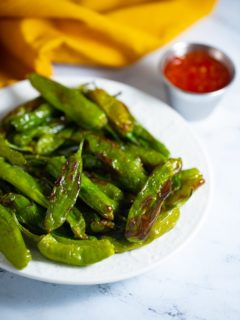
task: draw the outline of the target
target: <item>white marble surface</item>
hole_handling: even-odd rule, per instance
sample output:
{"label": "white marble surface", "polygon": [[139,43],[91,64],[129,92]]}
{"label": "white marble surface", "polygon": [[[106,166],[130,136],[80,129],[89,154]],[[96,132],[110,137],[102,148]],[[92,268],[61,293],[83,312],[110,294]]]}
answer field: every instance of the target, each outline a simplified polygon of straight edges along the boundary
{"label": "white marble surface", "polygon": [[[240,320],[240,198],[238,181],[240,181],[240,106],[239,73],[237,73],[236,81],[224,98],[215,112],[206,121],[191,123],[192,129],[197,133],[207,149],[211,165],[214,181],[214,190],[208,218],[195,238],[179,252],[153,270],[144,275],[125,281],[112,284],[93,286],[82,286],[78,287],[47,284],[19,277],[0,270],[0,319],[6,320],[13,319],[66,319],[112,319],[117,320],[128,319],[149,320],[153,319],[172,320]],[[200,21],[177,39],[206,42],[223,49],[231,56],[239,71],[240,65],[240,0],[222,0],[212,16]],[[131,67],[119,71],[102,69],[94,70],[79,68],[57,66],[54,72],[58,75],[68,73],[72,74],[97,75],[125,82],[143,90],[163,100],[164,98],[157,72],[158,60],[162,53],[163,49],[150,55]]]}

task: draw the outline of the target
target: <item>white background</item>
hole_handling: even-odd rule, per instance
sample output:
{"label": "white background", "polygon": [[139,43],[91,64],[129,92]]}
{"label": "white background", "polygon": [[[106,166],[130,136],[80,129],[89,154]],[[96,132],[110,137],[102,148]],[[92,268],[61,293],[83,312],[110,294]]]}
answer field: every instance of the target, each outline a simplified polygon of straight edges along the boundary
{"label": "white background", "polygon": [[[199,136],[206,148],[210,159],[214,183],[214,191],[209,214],[205,223],[195,238],[179,252],[158,267],[144,275],[114,284],[93,286],[81,286],[77,287],[47,284],[19,277],[4,271],[0,270],[0,319],[32,319],[36,320],[49,319],[85,319],[89,320],[108,319],[129,319],[148,320],[152,319],[171,320],[240,320],[240,186],[240,88],[239,73],[237,72],[236,82],[227,93],[215,112],[206,120],[189,124]],[[208,43],[224,50],[234,61],[238,70],[240,66],[240,0],[222,0],[211,17],[206,18],[196,24],[175,40],[187,40]],[[92,69],[76,67],[55,66],[55,75],[75,74],[84,75],[95,75],[117,80],[134,86],[163,100],[165,99],[157,69],[159,60],[165,48],[163,48],[150,55],[134,65],[121,70]]]}

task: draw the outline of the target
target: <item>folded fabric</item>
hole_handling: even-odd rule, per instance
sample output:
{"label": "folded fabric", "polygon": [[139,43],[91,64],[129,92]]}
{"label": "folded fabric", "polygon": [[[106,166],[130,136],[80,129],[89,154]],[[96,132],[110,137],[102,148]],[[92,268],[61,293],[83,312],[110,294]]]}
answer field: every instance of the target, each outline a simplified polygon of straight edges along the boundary
{"label": "folded fabric", "polygon": [[210,12],[214,5],[216,0],[203,0],[199,1],[187,0],[106,0],[102,1],[94,0],[5,0],[0,2],[0,87],[16,80],[23,79],[28,72],[35,71],[48,76],[52,73],[52,63],[65,63],[98,66],[122,67],[135,61],[144,55],[164,44],[197,20]]}

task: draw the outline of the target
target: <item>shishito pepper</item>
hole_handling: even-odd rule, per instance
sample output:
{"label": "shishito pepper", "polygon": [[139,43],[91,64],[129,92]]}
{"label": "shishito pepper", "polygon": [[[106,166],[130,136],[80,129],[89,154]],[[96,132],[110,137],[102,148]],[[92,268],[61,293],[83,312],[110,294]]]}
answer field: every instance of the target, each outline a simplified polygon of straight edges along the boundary
{"label": "shishito pepper", "polygon": [[7,141],[1,133],[0,136],[0,156],[1,156],[7,159],[13,164],[18,165],[22,165],[26,164],[26,161],[22,153],[12,149]]}
{"label": "shishito pepper", "polygon": [[134,128],[132,134],[132,135],[134,138],[136,143],[144,147],[153,149],[161,153],[162,153],[163,156],[168,157],[170,156],[170,152],[165,145],[157,139],[145,128],[139,123],[136,120],[135,123]]}
{"label": "shishito pepper", "polygon": [[43,208],[42,208],[32,201],[31,201],[26,197],[21,194],[13,193],[6,193],[1,199],[1,203],[5,206],[12,209],[14,211],[17,218],[20,223],[26,226],[27,224],[31,230],[36,231],[42,231],[43,229],[43,221],[45,213]]}
{"label": "shishito pepper", "polygon": [[31,100],[25,102],[16,107],[15,109],[10,112],[2,119],[1,124],[4,128],[5,129],[9,129],[10,127],[11,121],[17,117],[29,112],[30,112],[42,104],[44,101],[42,97],[38,97]]}
{"label": "shishito pepper", "polygon": [[[27,227],[34,232],[40,233],[44,233],[43,222],[44,222],[45,212],[44,208],[37,205],[26,197],[20,194],[10,192],[6,194],[1,197],[1,203],[5,206],[11,209],[15,212],[16,218],[18,219],[19,223]],[[82,239],[86,239],[87,237],[85,233],[86,224],[82,214],[77,208],[74,208],[68,215],[66,219],[70,226],[75,238]]]}
{"label": "shishito pepper", "polygon": [[48,207],[48,202],[47,200],[43,194],[41,186],[38,183],[34,178],[20,167],[16,166],[14,166],[8,163],[1,157],[0,158],[0,178],[8,182],[14,186],[19,190],[25,195],[39,204],[44,207]]}
{"label": "shishito pepper", "polygon": [[51,116],[53,115],[54,111],[54,110],[49,104],[45,103],[42,104],[32,111],[24,113],[15,117],[11,120],[11,124],[15,127],[16,130],[21,132],[27,130],[31,129],[38,126]]}
{"label": "shishito pepper", "polygon": [[35,152],[38,154],[50,154],[59,148],[66,140],[70,138],[74,130],[75,129],[67,127],[62,130],[56,133],[46,133],[39,137],[39,139],[36,144],[35,148]]}
{"label": "shishito pepper", "polygon": [[116,186],[112,183],[106,180],[104,180],[94,176],[90,176],[90,179],[109,197],[114,200],[118,201],[122,201],[124,197],[124,194],[121,189]]}
{"label": "shishito pepper", "polygon": [[[94,183],[83,173],[82,176],[81,187],[79,195],[80,198],[93,209],[97,211],[101,216],[109,220],[114,220],[114,214],[118,209],[118,201],[107,196],[101,189],[98,185]],[[56,178],[58,176],[62,166],[66,161],[65,157],[61,156],[62,157],[54,157],[49,159],[48,164],[46,168],[49,173]]]}
{"label": "shishito pepper", "polygon": [[121,146],[115,142],[95,134],[87,134],[86,137],[87,146],[90,152],[96,155],[97,158],[101,160],[110,171],[114,178],[114,179],[118,180],[121,185],[128,190],[134,192],[138,192],[143,186],[147,178],[143,169],[142,164],[139,158],[132,157],[131,155],[121,149]]}
{"label": "shishito pepper", "polygon": [[50,234],[44,236],[38,244],[38,248],[42,255],[51,260],[65,264],[79,266],[83,267],[97,262],[102,260],[114,254],[114,249],[112,244],[107,240],[73,240],[65,238],[57,237],[57,239]]}
{"label": "shishito pepper", "polygon": [[142,163],[148,167],[154,167],[158,165],[161,165],[165,163],[167,159],[163,154],[151,148],[139,146],[132,144],[126,144],[122,147],[125,152],[141,159]]}
{"label": "shishito pepper", "polygon": [[33,87],[38,90],[41,94],[52,106],[61,111],[65,113],[68,118],[75,122],[81,127],[88,129],[100,129],[107,124],[107,118],[104,112],[94,103],[88,100],[79,90],[66,87],[63,85],[45,77],[35,73],[29,75],[29,79]]}
{"label": "shishito pepper", "polygon": [[138,242],[129,242],[128,240],[111,236],[103,236],[104,239],[108,239],[113,245],[116,253],[120,253],[136,249],[146,245],[150,243],[161,236],[169,231],[173,228],[174,228],[177,223],[180,216],[180,212],[179,208],[174,208],[170,209],[161,213],[152,227],[150,232],[149,235],[146,240]]}
{"label": "shishito pepper", "polygon": [[122,238],[120,239],[109,236],[102,237],[109,240],[114,246],[115,253],[119,253],[135,249],[148,244],[173,228],[176,224],[180,216],[180,207],[188,200],[195,190],[197,190],[204,182],[203,177],[199,170],[195,168],[190,168],[192,169],[183,170],[176,174],[173,178],[173,189],[175,189],[171,194],[166,200],[164,204],[164,208],[163,212],[161,212],[156,221],[153,225],[146,240],[138,242],[130,242],[127,240]]}
{"label": "shishito pepper", "polygon": [[83,174],[82,179],[82,185],[80,193],[80,198],[93,209],[97,211],[102,217],[109,220],[113,220],[114,218],[114,214],[118,209],[119,206],[118,201],[115,200],[110,198],[107,194],[103,192],[99,186],[91,181],[85,174]]}
{"label": "shishito pepper", "polygon": [[[44,196],[42,188],[38,182],[28,173],[21,168],[16,166],[13,166],[5,161],[0,156],[0,178],[8,182],[14,186],[25,195],[43,207],[48,208],[48,199]],[[74,235],[80,238],[85,238],[85,228],[82,215],[78,212],[76,208],[74,208],[74,211],[69,213],[69,219],[67,216],[67,221],[68,221],[73,231]],[[58,174],[61,173],[59,169]],[[15,178],[18,177],[18,179]],[[25,213],[28,214],[28,212]]]}
{"label": "shishito pepper", "polygon": [[64,129],[66,124],[65,120],[60,119],[56,119],[49,122],[45,122],[43,123],[39,126],[32,128],[20,133],[16,133],[13,137],[13,140],[16,145],[22,147],[26,146],[29,144],[37,137],[48,134],[55,134]]}
{"label": "shishito pepper", "polygon": [[156,220],[160,212],[163,202],[170,193],[171,191],[172,178],[176,173],[180,171],[182,164],[181,159],[170,159],[162,166],[156,167],[143,188],[139,193],[133,203],[131,207],[128,215],[125,233],[126,238],[131,242],[135,242],[142,241],[147,238],[152,226]]}
{"label": "shishito pepper", "polygon": [[84,218],[80,210],[78,210],[75,206],[69,213],[66,218],[66,220],[69,224],[73,233],[75,238],[80,239],[87,239],[88,237],[86,234],[86,223]]}
{"label": "shishito pepper", "polygon": [[107,115],[110,121],[114,128],[120,135],[124,137],[131,133],[133,129],[134,125],[134,120],[132,116],[128,110],[125,104],[118,100],[113,96],[109,95],[105,90],[98,88],[91,90],[86,90],[83,86],[83,91],[86,91],[86,95],[93,101],[99,105]]}
{"label": "shishito pepper", "polygon": [[190,168],[192,169],[183,170],[178,173],[173,179],[173,188],[175,189],[173,193],[167,198],[165,203],[164,205],[166,208],[179,207],[181,206],[190,198],[194,191],[204,184],[205,180],[204,180],[203,176],[197,168]]}
{"label": "shishito pepper", "polygon": [[4,207],[5,206],[0,205],[0,250],[7,259],[18,269],[22,269],[26,267],[31,259],[31,252],[27,249],[23,239],[20,231],[15,220],[14,220],[13,216],[9,210]]}
{"label": "shishito pepper", "polygon": [[82,91],[93,101],[102,108],[107,115],[111,124],[120,136],[129,141],[143,146],[151,148],[162,153],[165,157],[169,157],[170,153],[166,146],[161,142],[151,135],[142,125],[138,123],[128,109],[126,105],[115,97],[109,94],[105,90],[98,88],[92,90],[88,90],[88,88],[83,86]]}
{"label": "shishito pepper", "polygon": [[98,215],[96,211],[92,210],[90,207],[85,205],[86,204],[81,204],[81,209],[83,214],[88,228],[87,227],[87,232],[94,233],[102,233],[111,231],[115,227],[115,223],[114,222],[110,220],[104,219]]}
{"label": "shishito pepper", "polygon": [[80,189],[81,178],[82,168],[82,151],[83,143],[82,141],[77,152],[71,156],[69,158],[63,168],[61,174],[56,181],[52,192],[49,198],[49,203],[47,212],[44,223],[45,227],[49,232],[57,228],[62,225],[65,221],[67,216],[74,206],[78,196]]}

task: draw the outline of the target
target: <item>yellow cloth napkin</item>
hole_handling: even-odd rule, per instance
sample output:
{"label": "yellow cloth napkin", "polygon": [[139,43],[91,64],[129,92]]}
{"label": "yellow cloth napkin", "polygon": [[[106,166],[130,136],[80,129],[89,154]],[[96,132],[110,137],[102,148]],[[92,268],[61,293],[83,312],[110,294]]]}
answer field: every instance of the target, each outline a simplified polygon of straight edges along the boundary
{"label": "yellow cloth napkin", "polygon": [[28,72],[35,71],[48,76],[52,73],[51,62],[92,65],[98,65],[114,67],[121,67],[133,62],[145,54],[161,46],[198,19],[210,12],[216,0],[154,0],[61,0],[1,0],[0,5],[0,86],[8,84],[15,80],[22,79]]}

